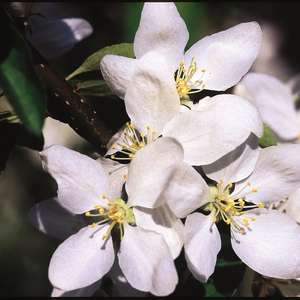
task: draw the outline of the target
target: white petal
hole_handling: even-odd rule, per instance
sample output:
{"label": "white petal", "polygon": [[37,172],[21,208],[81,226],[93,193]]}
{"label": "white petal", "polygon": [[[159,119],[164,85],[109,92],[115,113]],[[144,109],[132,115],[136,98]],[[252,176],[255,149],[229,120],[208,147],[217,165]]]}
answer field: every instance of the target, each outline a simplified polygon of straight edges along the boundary
{"label": "white petal", "polygon": [[100,280],[89,286],[82,288],[70,291],[66,291],[56,288],[54,288],[51,294],[51,297],[88,297],[93,296],[93,295],[99,288],[101,284],[101,280]]}
{"label": "white petal", "polygon": [[158,207],[161,203],[159,196],[167,186],[175,171],[178,164],[182,162],[183,156],[183,150],[180,144],[175,140],[171,138],[160,138],[148,145],[136,153],[135,157],[131,162],[129,166],[128,177],[126,184],[126,189],[128,196],[128,205],[133,206],[139,206],[151,208]]}
{"label": "white petal", "polygon": [[105,155],[105,156],[113,154],[122,149],[122,148],[119,144],[118,146],[118,142],[122,142],[122,140],[124,136],[125,131],[123,130],[126,128],[126,124],[124,124],[111,138],[107,144],[106,147],[108,150]]}
{"label": "white petal", "polygon": [[[231,87],[240,81],[240,80],[248,71],[255,60],[261,46],[262,34],[260,26],[255,22],[251,22],[247,23],[242,23],[226,30],[206,37],[194,44],[187,52],[185,56],[185,62],[188,67],[193,57],[195,58],[197,66],[197,71],[193,77],[193,81],[199,80],[203,80],[206,89],[213,90],[225,90]],[[205,72],[201,72],[204,68]]]}
{"label": "white petal", "polygon": [[300,90],[300,74],[298,73],[292,77],[286,84],[291,91],[292,95],[293,95],[293,99],[294,101],[299,98]]}
{"label": "white petal", "polygon": [[140,291],[132,287],[128,282],[126,278],[122,272],[119,266],[118,262],[115,262],[111,270],[108,275],[111,280],[112,280],[113,284],[112,290],[110,296],[115,297],[148,297],[150,293]]}
{"label": "white petal", "polygon": [[216,263],[217,255],[221,248],[221,240],[219,232],[215,224],[212,223],[211,215],[205,216],[199,213],[193,213],[187,217],[185,224],[185,242],[184,240],[185,256],[188,267],[192,274],[201,282],[206,282],[211,275],[214,271]]}
{"label": "white petal", "polygon": [[72,149],[84,147],[88,142],[78,134],[67,124],[48,116],[45,120],[43,128],[44,144],[44,149],[54,144],[58,144]]}
{"label": "white petal", "polygon": [[300,223],[300,188],[297,188],[288,198],[288,200],[281,206],[280,207],[280,211],[282,211],[286,213],[287,215],[293,219],[298,223]]}
{"label": "white petal", "polygon": [[128,165],[119,163],[110,159],[102,158],[97,159],[102,165],[107,174],[107,177],[109,182],[109,186],[107,192],[108,197],[112,199],[121,197],[123,187],[127,177],[128,171]]}
{"label": "white petal", "polygon": [[80,153],[58,145],[54,145],[41,152],[41,156],[44,168],[53,176],[57,183],[58,187],[58,200],[61,205],[74,213],[80,214],[93,208],[94,205],[100,204],[101,199],[100,195],[107,191],[107,177],[100,163]]}
{"label": "white petal", "polygon": [[205,98],[200,98],[202,99],[198,102],[194,104],[190,105],[191,110],[198,111],[202,111],[206,109],[207,108],[209,108],[211,99],[213,97],[207,96],[203,97]]}
{"label": "white petal", "polygon": [[[254,172],[251,175],[247,180],[251,185],[250,189],[254,188],[258,190],[255,192],[249,193],[249,188],[245,188],[240,194],[241,197],[245,197],[249,201],[254,203],[261,202],[267,203],[276,202],[283,199],[300,186],[300,144],[280,144],[282,145],[268,147],[261,150]],[[241,182],[235,186],[235,194],[245,186],[246,182]]]}
{"label": "white petal", "polygon": [[85,227],[77,233],[73,235],[63,242],[55,251],[51,259],[49,267],[49,279],[54,287],[68,291],[85,287],[92,284],[100,279],[109,271],[113,264],[114,260],[114,251],[111,237],[105,241],[102,238],[108,229],[108,225],[97,228]]}
{"label": "white petal", "polygon": [[201,165],[210,164],[233,150],[247,140],[247,139],[252,132],[257,136],[262,136],[262,123],[257,109],[247,101],[237,96],[231,95],[219,95],[211,98],[207,98],[203,101],[207,104],[203,105],[206,108],[199,111],[191,111],[177,114],[166,126],[163,132],[163,136],[168,136],[173,137],[181,143],[184,149],[184,160],[192,165]]}
{"label": "white petal", "polygon": [[137,226],[144,228],[144,229],[156,232],[160,234],[164,237],[165,241],[168,245],[173,258],[173,259],[177,258],[181,251],[183,244],[183,224],[170,210],[167,205],[164,205],[154,209],[144,208],[134,208],[134,214]]}
{"label": "white petal", "polygon": [[176,89],[173,73],[166,57],[153,50],[142,57],[138,62],[130,84],[125,95],[125,102],[126,110],[133,124],[141,131],[146,131],[146,126],[149,126],[159,134],[167,121],[168,122],[180,109],[180,99]]}
{"label": "white petal", "polygon": [[245,143],[244,143],[212,164],[202,166],[203,170],[208,177],[218,182],[222,180],[225,186],[230,182],[237,182],[244,179],[252,173],[255,167],[259,154],[258,139],[255,135],[251,134]]}
{"label": "white petal", "polygon": [[269,75],[256,73],[248,73],[242,80],[234,92],[243,96],[244,96],[255,105],[258,109],[264,122],[283,140],[291,140],[296,138],[300,130],[296,115],[296,111],[294,106],[294,102],[290,88],[286,85],[274,77]]}
{"label": "white petal", "polygon": [[300,258],[299,254],[300,250],[300,228],[298,224],[286,215],[276,211],[258,210],[262,214],[250,214],[248,215],[257,219],[249,224],[251,229],[244,234],[235,234],[235,236],[232,240],[232,247],[242,261],[255,271],[265,276],[284,279],[292,279],[300,276]]}
{"label": "white petal", "polygon": [[126,91],[132,78],[135,69],[136,63],[136,59],[129,58],[121,56],[115,55],[105,55],[100,63],[100,68],[104,79],[106,83],[115,94],[121,98],[124,99]]}
{"label": "white petal", "polygon": [[81,228],[86,225],[84,221],[81,216],[75,215],[65,209],[59,205],[58,200],[54,198],[52,199],[48,199],[44,201],[38,203],[34,205],[31,209],[29,213],[29,218],[32,224],[38,229],[42,232],[55,238],[63,240],[75,233]]}
{"label": "white petal", "polygon": [[93,33],[93,29],[89,22],[83,19],[77,18],[65,18],[61,20],[70,28],[76,41],[80,41],[87,37]]}
{"label": "white petal", "polygon": [[28,34],[27,37],[46,59],[54,59],[64,54],[69,51],[79,42],[92,34],[93,29],[89,22],[83,19],[79,18],[51,19],[36,17],[32,25],[32,34]]}
{"label": "white petal", "polygon": [[177,217],[182,218],[186,217],[190,213],[197,209],[201,206],[206,203],[209,191],[208,186],[200,174],[191,166],[183,162],[176,170],[176,171],[169,183],[168,187],[164,191],[161,196],[161,202],[166,202]]}
{"label": "white petal", "polygon": [[172,56],[179,62],[189,37],[188,31],[184,21],[180,16],[174,3],[170,2],[160,3],[153,3],[149,2],[145,3],[142,11],[140,23],[134,39],[134,51],[137,58],[152,50],[164,51],[167,55]]}
{"label": "white petal", "polygon": [[154,232],[148,231],[138,227],[127,225],[124,230],[124,236],[121,242],[120,250],[118,254],[120,268],[124,274],[129,283],[135,288],[142,291],[148,291],[157,296],[165,296],[173,292],[178,282],[178,277],[175,266],[167,245],[162,236]]}

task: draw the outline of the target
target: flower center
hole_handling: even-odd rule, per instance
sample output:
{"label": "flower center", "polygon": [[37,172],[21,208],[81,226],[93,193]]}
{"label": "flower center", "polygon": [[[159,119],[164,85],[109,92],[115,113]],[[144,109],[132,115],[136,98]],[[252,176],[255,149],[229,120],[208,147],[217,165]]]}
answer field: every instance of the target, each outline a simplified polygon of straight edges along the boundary
{"label": "flower center", "polygon": [[192,77],[193,77],[197,70],[196,62],[194,58],[192,58],[190,65],[186,71],[183,60],[179,63],[179,67],[177,71],[175,77],[176,87],[182,103],[183,102],[189,101],[189,94],[196,93],[197,93],[203,90],[205,86],[203,82],[203,77],[206,71],[201,69],[202,75],[200,79],[196,81],[192,81]]}
{"label": "flower center", "polygon": [[[242,234],[246,233],[245,229],[249,229],[251,221],[255,221],[255,218],[249,217],[245,215],[249,209],[260,208],[264,207],[264,203],[252,204],[248,204],[243,198],[239,197],[239,194],[246,189],[249,189],[248,193],[253,193],[257,192],[257,189],[251,186],[251,185],[248,181],[233,197],[231,194],[233,185],[234,184],[230,183],[225,187],[223,181],[221,181],[215,186],[210,188],[210,201],[206,209],[212,212],[213,219],[214,223],[222,220],[229,225],[234,225],[230,228]],[[244,218],[238,219],[233,217],[244,215]]]}
{"label": "flower center", "polygon": [[107,240],[111,234],[111,232],[115,225],[119,225],[120,235],[121,240],[124,234],[124,223],[128,223],[132,225],[135,225],[135,220],[132,208],[131,208],[125,203],[123,199],[119,198],[112,200],[108,199],[104,194],[102,198],[108,201],[108,207],[106,208],[96,204],[95,209],[94,209],[85,213],[85,216],[90,217],[101,218],[101,220],[93,223],[89,226],[94,227],[106,223],[111,223],[107,231],[103,236],[103,240]]}
{"label": "flower center", "polygon": [[148,126],[146,128],[146,133],[138,131],[133,124],[128,122],[125,128],[121,139],[112,146],[112,149],[117,149],[121,148],[122,149],[117,151],[124,156],[111,155],[111,158],[117,160],[132,160],[135,156],[136,152],[143,148],[148,144],[152,143],[157,137],[156,132]]}

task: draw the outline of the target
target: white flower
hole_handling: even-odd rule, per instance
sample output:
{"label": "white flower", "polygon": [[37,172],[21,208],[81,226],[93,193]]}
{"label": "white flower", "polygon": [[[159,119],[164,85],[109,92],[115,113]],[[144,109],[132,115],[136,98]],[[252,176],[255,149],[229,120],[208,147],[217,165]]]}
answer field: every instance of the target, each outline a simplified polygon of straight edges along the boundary
{"label": "white flower", "polygon": [[[153,210],[142,208],[146,202],[149,207],[154,206],[155,202],[176,169],[176,165],[182,160],[182,149],[172,138],[158,139],[152,145],[138,152],[133,163],[129,165],[126,186],[128,197],[127,203],[121,197],[122,184],[125,180],[124,175],[124,167],[126,176],[127,167],[117,166],[106,168],[111,170],[112,174],[108,176],[101,163],[81,154],[58,145],[52,146],[41,152],[44,166],[54,178],[58,184],[57,200],[62,207],[74,214],[84,214],[92,219],[92,225],[84,227],[66,239],[56,250],[51,259],[49,267],[49,279],[55,288],[64,291],[71,291],[89,286],[98,281],[111,269],[115,259],[115,253],[111,236],[113,231],[119,231],[120,237],[120,248],[117,252],[120,267],[130,285],[141,291],[148,291],[156,295],[168,295],[175,289],[178,279],[173,259],[178,256],[182,247],[182,235],[183,225],[171,212],[166,205]],[[35,214],[47,215],[46,207],[41,204],[35,210]],[[172,154],[171,158],[164,149],[169,149]],[[59,222],[57,227],[61,227],[64,222]],[[149,165],[144,165],[144,161],[149,161]],[[155,149],[162,150],[157,153]]]}
{"label": "white flower", "polygon": [[[169,85],[172,80],[166,61],[158,52],[150,51],[141,58],[133,73],[132,78],[125,95],[125,106],[131,122],[117,134],[113,138],[109,145],[108,155],[114,154],[111,158],[122,160],[133,160],[140,149],[146,148],[156,140],[171,137],[179,141],[184,150],[184,161],[192,165],[198,165],[211,163],[239,146],[253,133],[257,136],[262,136],[262,123],[258,111],[247,101],[238,96],[230,95],[219,95],[211,98],[207,97],[201,100],[197,106],[197,110],[180,112],[180,100],[175,85]],[[160,59],[155,61],[151,60],[155,56]]]}
{"label": "white flower", "polygon": [[[106,82],[119,97],[124,98],[125,94],[133,75],[135,67],[139,64],[138,60],[149,52],[152,51],[160,52],[169,63],[169,70],[172,74],[172,83],[176,88],[179,95],[183,103],[189,99],[189,94],[198,92],[204,89],[212,90],[223,91],[235,85],[250,68],[254,61],[257,55],[261,44],[262,34],[260,27],[256,22],[243,23],[218,33],[210,35],[198,41],[184,54],[189,35],[184,21],[180,16],[174,3],[153,3],[149,2],[144,4],[139,26],[134,39],[134,52],[137,59],[133,59],[114,55],[108,55],[103,58],[100,64],[101,71]],[[155,64],[156,57],[153,57],[153,63]]]}
{"label": "white flower", "polygon": [[235,88],[235,94],[242,96],[252,102],[258,109],[264,122],[268,125],[281,141],[291,141],[299,139],[300,131],[300,113],[296,111],[294,98],[293,96],[292,89],[293,83],[288,84],[284,83],[272,76],[258,73],[248,73]]}
{"label": "white flower", "polygon": [[[178,188],[179,183],[173,180],[167,195],[169,206],[179,218],[187,216],[185,224],[185,254],[189,269],[199,281],[206,281],[213,272],[215,267],[217,255],[221,247],[220,235],[215,223],[222,221],[230,225],[233,250],[245,264],[265,276],[286,279],[297,278],[300,274],[300,259],[299,255],[300,247],[300,228],[297,223],[285,214],[276,211],[262,208],[266,204],[276,202],[288,196],[300,183],[300,159],[299,155],[300,145],[292,144],[287,144],[265,148],[259,151],[257,149],[257,141],[249,138],[248,142],[214,163],[202,167],[207,176],[217,182],[216,186],[208,186],[200,175],[193,174],[196,182],[197,180],[198,189],[189,190],[189,184],[185,189],[183,184]],[[205,214],[197,212],[187,215],[198,208]],[[183,197],[186,191],[187,198]]]}
{"label": "white flower", "polygon": [[297,223],[300,223],[300,188],[299,186],[296,190],[291,193],[287,199],[281,199],[283,200],[278,203],[277,202],[275,208],[280,211],[285,213],[290,217],[294,219]]}
{"label": "white flower", "polygon": [[[91,35],[93,33],[93,29],[90,23],[86,20],[82,18],[64,17],[66,11],[68,12],[70,8],[61,5],[56,3],[33,3],[31,10],[33,14],[30,18],[30,32],[27,32],[27,38],[46,59],[54,59],[59,57],[71,50],[75,45]],[[18,9],[19,3],[13,5]],[[34,14],[41,14],[43,17]]]}
{"label": "white flower", "polygon": [[52,20],[45,20],[41,18],[33,23],[32,29],[32,33],[27,34],[27,37],[31,42],[46,59],[54,59],[59,57],[71,50],[75,45],[92,34],[93,29],[89,22],[83,19],[79,18],[68,18]]}

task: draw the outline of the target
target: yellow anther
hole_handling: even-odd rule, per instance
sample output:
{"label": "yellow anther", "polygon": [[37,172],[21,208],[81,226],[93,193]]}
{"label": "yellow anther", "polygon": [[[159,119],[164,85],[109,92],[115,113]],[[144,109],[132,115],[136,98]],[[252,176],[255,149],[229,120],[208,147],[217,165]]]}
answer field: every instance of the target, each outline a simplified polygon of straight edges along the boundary
{"label": "yellow anther", "polygon": [[265,204],[261,202],[257,204],[258,208],[264,208],[265,206]]}
{"label": "yellow anther", "polygon": [[106,210],[102,207],[101,206],[98,210],[98,212],[100,215],[104,215],[105,211]]}
{"label": "yellow anther", "polygon": [[121,235],[123,237],[123,229],[124,223],[135,224],[135,220],[132,208],[128,207],[126,203],[120,197],[114,200],[110,200],[106,198],[108,202],[107,208],[103,207],[100,205],[96,205],[97,213],[86,212],[84,216],[91,217],[96,217],[100,218],[100,221],[96,223],[93,223],[90,225],[93,229],[96,225],[106,223],[110,223],[109,227],[107,231],[103,237],[104,240],[108,239],[114,226],[118,223]]}
{"label": "yellow anther", "polygon": [[253,187],[251,190],[251,191],[255,193],[258,192],[258,189]]}
{"label": "yellow anther", "polygon": [[[223,180],[220,180],[217,185],[210,188],[210,198],[211,200],[207,206],[206,205],[206,210],[211,211],[212,213],[213,222],[223,220],[226,224],[230,224],[232,229],[240,233],[245,234],[247,228],[248,230],[250,226],[250,222],[256,219],[245,215],[249,209],[259,208],[264,207],[264,203],[252,204],[247,202],[241,195],[248,195],[246,194],[257,192],[257,189],[252,187],[250,182],[246,182],[244,186],[243,185],[239,191],[234,191],[232,195],[231,195],[233,183],[229,183],[225,186]],[[244,216],[240,219],[235,217],[239,217]]]}
{"label": "yellow anther", "polygon": [[232,221],[230,220],[232,219],[226,219],[228,220],[224,220],[226,224],[227,223],[228,225],[231,224]]}
{"label": "yellow anther", "polygon": [[119,157],[115,154],[111,155],[112,160],[113,159],[122,161],[126,160],[130,160],[134,158],[136,153],[137,152],[148,144],[152,142],[157,139],[155,132],[147,125],[147,133],[139,132],[133,124],[128,122],[119,141],[118,140],[117,144],[119,151],[117,152],[123,155]]}
{"label": "yellow anther", "polygon": [[249,218],[244,218],[242,221],[245,226],[248,226],[249,224],[249,220],[250,222]]}
{"label": "yellow anther", "polygon": [[[192,59],[188,68],[189,69],[186,69],[183,61],[180,61],[178,69],[176,73],[175,79],[177,91],[181,99],[182,104],[183,103],[188,99],[189,99],[189,94],[191,94],[203,90],[203,81],[201,80],[192,81],[192,79],[197,70],[197,66],[195,58],[192,58]],[[204,70],[201,70],[202,74],[204,74]]]}

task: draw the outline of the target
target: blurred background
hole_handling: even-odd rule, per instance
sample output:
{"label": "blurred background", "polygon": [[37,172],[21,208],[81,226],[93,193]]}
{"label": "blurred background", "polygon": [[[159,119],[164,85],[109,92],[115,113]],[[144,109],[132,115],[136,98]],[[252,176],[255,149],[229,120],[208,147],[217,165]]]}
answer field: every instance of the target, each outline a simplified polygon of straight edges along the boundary
{"label": "blurred background", "polygon": [[[2,297],[27,296],[49,296],[52,289],[47,277],[48,265],[51,255],[60,242],[37,231],[28,221],[28,212],[34,204],[55,194],[55,185],[52,180],[42,169],[38,153],[39,152],[16,146],[11,154],[5,170],[1,173],[0,184],[0,283]],[[300,72],[300,43],[298,25],[299,20],[300,2],[244,1],[220,1],[212,2],[199,2],[176,2],[177,8],[187,25],[190,35],[188,47],[205,35],[211,34],[228,28],[241,22],[256,21],[260,24],[263,30],[263,45],[258,58],[253,67],[253,71],[265,73],[275,76],[284,81]],[[63,52],[56,51],[55,46],[44,41],[37,45],[48,59],[54,68],[65,77],[81,64],[89,55],[106,46],[123,42],[132,43],[139,23],[140,15],[143,3],[93,2],[84,1],[80,3],[63,2],[41,3],[35,2],[33,10],[44,15],[42,19],[35,15],[28,20],[32,23],[32,39],[40,34],[47,42],[47,31],[40,33],[44,20],[57,20],[63,18],[84,18],[87,22],[84,36],[75,37],[73,42],[66,46]],[[80,151],[89,155],[93,155],[95,149],[77,134],[68,125],[47,117],[44,129],[45,145],[55,144],[61,144]],[[99,103],[104,113],[110,115],[110,110],[124,114],[122,101],[110,103]],[[187,296],[197,293],[202,293],[198,284],[188,283],[186,291],[181,293]],[[99,80],[101,75],[99,69]]]}

